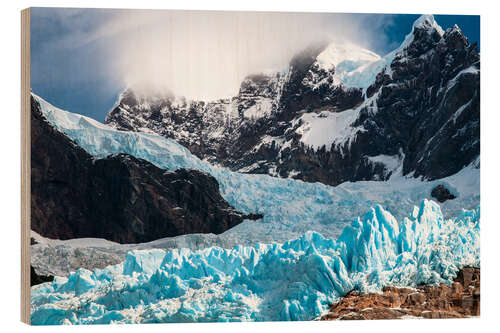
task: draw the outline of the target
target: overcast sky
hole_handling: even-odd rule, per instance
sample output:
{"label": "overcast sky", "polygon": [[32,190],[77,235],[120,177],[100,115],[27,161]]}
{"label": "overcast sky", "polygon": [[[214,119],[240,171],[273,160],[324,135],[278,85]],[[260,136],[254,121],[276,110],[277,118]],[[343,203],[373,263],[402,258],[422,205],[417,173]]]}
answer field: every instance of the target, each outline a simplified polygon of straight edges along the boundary
{"label": "overcast sky", "polygon": [[[89,116],[101,121],[115,102],[119,93],[127,86],[166,88],[177,94],[196,99],[214,99],[232,96],[237,92],[242,78],[251,73],[283,69],[294,53],[317,41],[326,40],[338,42],[349,41],[373,51],[382,56],[397,47],[411,29],[412,23],[419,15],[275,13],[257,12],[231,12],[144,10],[33,8],[31,14],[31,84],[33,91],[58,107]],[[448,16],[438,15],[435,20],[445,29],[457,23],[471,41],[479,41],[479,16]]]}

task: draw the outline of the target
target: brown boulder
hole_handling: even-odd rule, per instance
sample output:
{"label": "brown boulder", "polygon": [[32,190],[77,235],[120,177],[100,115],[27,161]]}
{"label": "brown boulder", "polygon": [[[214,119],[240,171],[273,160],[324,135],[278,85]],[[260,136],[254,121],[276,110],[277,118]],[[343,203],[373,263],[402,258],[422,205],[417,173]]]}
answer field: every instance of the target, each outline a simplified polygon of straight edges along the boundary
{"label": "brown boulder", "polygon": [[429,285],[421,286],[416,289],[404,288],[389,286],[384,287],[381,294],[360,294],[356,291],[352,291],[330,307],[330,312],[320,319],[325,320],[366,320],[412,318],[460,318],[480,315],[480,268],[465,268],[459,272],[457,277],[451,285]]}

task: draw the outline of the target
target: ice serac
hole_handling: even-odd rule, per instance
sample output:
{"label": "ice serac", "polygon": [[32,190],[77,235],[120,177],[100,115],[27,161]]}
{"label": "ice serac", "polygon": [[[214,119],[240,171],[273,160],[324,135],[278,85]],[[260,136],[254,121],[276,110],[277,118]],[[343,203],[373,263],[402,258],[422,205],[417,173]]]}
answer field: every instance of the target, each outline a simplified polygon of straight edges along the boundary
{"label": "ice serac", "polygon": [[238,95],[232,98],[213,102],[185,101],[171,97],[143,99],[123,98],[105,120],[108,124],[119,129],[134,131],[151,131],[176,140],[197,156],[240,172],[271,175],[275,177],[300,179],[309,182],[320,182],[333,186],[349,181],[386,180],[395,174],[397,169],[381,161],[383,156],[389,156],[400,164],[403,174],[428,179],[439,179],[456,173],[475,160],[479,154],[480,61],[477,45],[470,43],[457,26],[444,31],[431,15],[423,15],[414,22],[411,30],[398,48],[381,57],[359,46],[348,43],[318,43],[295,55],[285,69],[278,73],[250,75],[242,83]]}
{"label": "ice serac", "polygon": [[329,239],[315,232],[308,232],[299,238],[284,243],[260,244],[253,246],[237,246],[231,249],[215,247],[194,251],[188,249],[135,251],[128,253],[124,263],[92,271],[81,269],[64,278],[56,277],[54,281],[32,287],[31,323],[38,324],[149,323],[154,322],[245,321],[280,320],[310,320],[323,314],[330,304],[354,289],[363,292],[380,291],[383,286],[415,286],[421,284],[451,283],[459,270],[465,266],[479,266],[479,209],[464,211],[454,220],[444,219],[438,204],[424,199],[411,216],[400,221],[380,206],[372,207],[364,217],[356,219],[337,240]]}

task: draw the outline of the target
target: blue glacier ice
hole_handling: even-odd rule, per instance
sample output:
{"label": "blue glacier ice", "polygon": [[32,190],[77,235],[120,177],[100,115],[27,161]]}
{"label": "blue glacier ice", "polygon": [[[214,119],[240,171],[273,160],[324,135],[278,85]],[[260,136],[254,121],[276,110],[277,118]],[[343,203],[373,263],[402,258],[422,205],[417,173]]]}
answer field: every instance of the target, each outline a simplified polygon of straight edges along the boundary
{"label": "blue glacier ice", "polygon": [[123,263],[92,271],[80,269],[66,277],[56,277],[54,281],[32,287],[31,324],[83,324],[222,321],[310,320],[323,314],[328,306],[353,289],[363,292],[377,292],[385,285],[408,286],[423,284],[450,283],[463,266],[480,266],[479,237],[479,224],[480,210],[463,210],[456,219],[445,219],[438,204],[424,199],[419,207],[414,207],[412,214],[400,221],[379,205],[372,207],[362,218],[358,218],[345,228],[338,239],[326,238],[315,232],[308,232],[298,238],[282,243],[259,244],[252,246],[237,245],[231,249],[216,247],[194,250],[183,248],[166,251],[159,249],[130,251]]}
{"label": "blue glacier ice", "polygon": [[[466,168],[458,174],[448,178],[429,182],[401,177],[387,182],[366,182],[346,183],[336,187],[262,175],[250,175],[235,173],[200,160],[174,141],[146,133],[121,132],[86,117],[57,109],[39,97],[34,96],[41,104],[43,113],[53,126],[67,135],[96,158],[123,152],[145,159],[165,169],[194,168],[210,173],[218,180],[223,197],[237,209],[246,212],[261,212],[265,217],[259,222],[246,221],[219,236],[201,235],[189,242],[187,236],[173,250],[153,249],[133,250],[127,253],[123,263],[96,270],[79,269],[65,277],[56,277],[54,281],[31,287],[31,323],[36,324],[76,324],[225,321],[309,320],[321,315],[331,303],[355,288],[363,292],[374,292],[386,285],[414,286],[423,283],[450,283],[462,266],[479,266],[479,208],[468,210],[460,209],[479,207],[479,170],[473,167]],[[443,182],[459,196],[441,206],[427,199],[433,186]],[[417,202],[421,202],[419,207],[412,206]]]}
{"label": "blue glacier ice", "polygon": [[[338,237],[344,228],[352,219],[365,213],[366,209],[380,204],[397,218],[402,219],[415,204],[426,198],[430,198],[430,191],[438,184],[443,183],[457,194],[457,199],[445,202],[441,207],[446,218],[458,215],[462,208],[473,209],[479,205],[479,169],[471,166],[453,176],[440,180],[424,182],[417,179],[401,177],[387,182],[372,181],[347,183],[334,187],[318,183],[308,183],[292,179],[282,179],[263,175],[235,173],[223,168],[212,165],[199,159],[175,141],[151,133],[119,131],[87,117],[58,109],[38,96],[32,95],[40,103],[42,112],[51,124],[96,158],[102,158],[112,154],[127,153],[146,160],[164,169],[192,168],[204,171],[215,177],[219,183],[222,196],[237,210],[247,213],[262,213],[265,217],[259,222],[246,221],[221,235],[211,238],[207,236],[204,240],[213,244],[231,247],[237,244],[254,245],[256,241],[265,242],[283,242],[298,237],[311,230],[320,233],[326,237]],[[198,248],[198,241],[194,242],[190,236],[176,239],[182,247]]]}

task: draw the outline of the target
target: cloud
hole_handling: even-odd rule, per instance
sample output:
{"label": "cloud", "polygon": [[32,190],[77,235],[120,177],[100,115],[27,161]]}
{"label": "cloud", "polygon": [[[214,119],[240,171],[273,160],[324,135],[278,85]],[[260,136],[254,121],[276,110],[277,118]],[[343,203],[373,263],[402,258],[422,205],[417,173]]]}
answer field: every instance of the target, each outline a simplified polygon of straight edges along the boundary
{"label": "cloud", "polygon": [[[349,41],[372,50],[383,49],[386,42],[383,31],[392,24],[391,15],[305,13],[194,11],[72,9],[45,9],[37,13],[38,28],[44,43],[39,47],[50,53],[88,53],[97,68],[105,70],[102,74],[110,77],[124,86],[137,86],[155,89],[168,89],[177,94],[196,99],[213,99],[231,96],[238,91],[241,80],[248,74],[270,70],[282,70],[293,55],[310,44],[320,40]],[[89,54],[88,49],[94,50]],[[75,68],[75,75],[79,74]]]}

